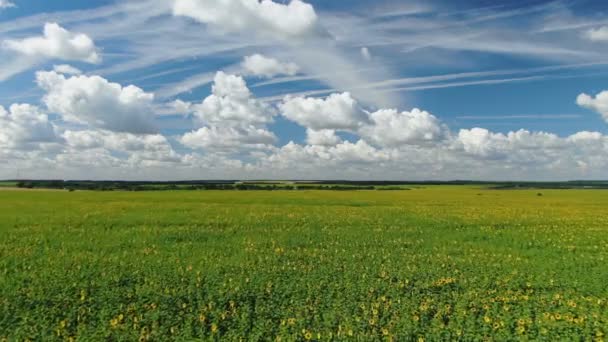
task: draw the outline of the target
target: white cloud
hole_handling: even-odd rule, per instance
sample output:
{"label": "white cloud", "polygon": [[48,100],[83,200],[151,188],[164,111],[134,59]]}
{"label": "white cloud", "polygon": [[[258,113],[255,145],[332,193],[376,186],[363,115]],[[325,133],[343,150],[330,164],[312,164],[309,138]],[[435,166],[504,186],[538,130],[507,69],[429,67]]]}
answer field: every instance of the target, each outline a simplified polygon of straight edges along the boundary
{"label": "white cloud", "polygon": [[368,179],[371,173],[380,168],[381,164],[390,160],[390,154],[385,151],[379,150],[361,140],[355,143],[345,141],[334,146],[308,145],[304,146],[291,142],[277,150],[270,155],[260,158],[257,168],[264,170],[264,174],[279,178],[301,178],[308,179],[333,177],[342,179],[362,171],[359,176]]}
{"label": "white cloud", "polygon": [[36,59],[43,59],[48,58],[79,61],[90,63],[99,63],[101,58],[93,41],[88,35],[80,33],[73,33],[63,28],[59,25],[55,23],[47,23],[44,27],[43,36],[30,37],[22,40],[8,40],[4,41],[3,46],[7,49],[12,50],[26,56]]}
{"label": "white cloud", "polygon": [[66,121],[89,125],[93,127],[115,131],[142,134],[156,133],[152,104],[155,96],[133,85],[123,87],[119,84],[110,82],[99,76],[73,76],[68,78],[55,72],[37,72],[37,83],[46,93],[43,100],[50,111],[61,115]]}
{"label": "white cloud", "polygon": [[464,151],[470,154],[493,159],[505,156],[507,145],[507,137],[503,134],[490,132],[489,130],[481,128],[473,128],[471,129],[461,129],[458,135],[458,141],[462,144]]}
{"label": "white cloud", "polygon": [[388,153],[375,148],[363,140],[358,140],[355,144],[347,141],[342,142],[342,143],[328,149],[329,153],[333,155],[339,162],[375,162],[386,161],[390,158]]}
{"label": "white cloud", "polygon": [[260,76],[270,78],[280,75],[286,75],[293,76],[297,74],[299,70],[298,64],[292,63],[282,63],[276,59],[257,54],[245,57],[242,66],[246,73],[256,76]]}
{"label": "white cloud", "polygon": [[593,143],[601,141],[603,139],[603,135],[598,132],[583,131],[575,133],[567,138],[569,142],[572,142],[577,144],[580,143],[589,143],[589,142]]}
{"label": "white cloud", "polygon": [[[158,163],[177,163],[181,162],[181,156],[174,151],[165,136],[158,134],[143,135],[120,132],[115,132],[104,130],[85,130],[79,131],[67,130],[63,134],[68,150],[62,153],[62,157],[71,160],[78,160],[82,154],[88,154],[94,151],[102,155],[110,156],[115,152],[125,154],[127,163],[134,165],[146,165]],[[92,161],[88,162],[94,164],[98,162]],[[120,164],[120,159],[115,161]]]}
{"label": "white cloud", "polygon": [[20,150],[23,149],[37,149],[41,144],[59,142],[60,139],[56,136],[55,128],[49,120],[47,115],[43,113],[38,107],[27,104],[14,104],[10,106],[9,111],[6,111],[4,107],[0,106],[0,147],[10,149]]}
{"label": "white cloud", "polygon": [[277,3],[270,0],[174,0],[173,14],[177,16],[186,16],[223,31],[232,32],[253,32],[260,35],[286,39],[308,36],[314,34],[317,28],[317,16],[312,6],[299,0],[293,0],[286,4]]}
{"label": "white cloud", "polygon": [[12,2],[8,0],[0,0],[0,9],[2,9],[16,7],[16,5]]}
{"label": "white cloud", "polygon": [[255,99],[249,90],[245,81],[242,77],[228,74],[220,71],[216,74],[212,88],[212,94],[209,96],[200,104],[193,106],[195,116],[204,124],[221,124],[225,125],[258,124],[262,124],[269,123],[273,121],[274,112],[272,108],[264,103]]}
{"label": "white cloud", "polygon": [[366,47],[362,47],[360,51],[362,56],[364,60],[369,61],[372,59],[372,56],[368,48]]}
{"label": "white cloud", "polygon": [[555,158],[557,152],[573,147],[567,144],[583,139],[583,133],[580,137],[574,136],[565,139],[561,138],[554,134],[542,132],[531,132],[523,129],[505,134],[501,133],[495,133],[483,128],[461,129],[457,138],[457,144],[460,144],[465,152],[473,156],[488,160],[503,159],[509,159],[513,162],[524,163],[531,163],[535,161],[540,161],[547,162],[547,158]]}
{"label": "white cloud", "polygon": [[174,113],[179,114],[184,114],[182,115],[190,114],[192,111],[192,103],[183,101],[178,99],[170,103],[170,107],[172,108]]}
{"label": "white cloud", "polygon": [[205,98],[201,104],[192,105],[186,104],[182,107],[187,107],[193,110],[194,115],[201,127],[197,130],[185,134],[178,140],[184,145],[193,149],[203,149],[221,151],[237,152],[241,150],[260,149],[269,149],[277,140],[276,136],[266,128],[266,124],[271,123],[276,111],[268,105],[256,99],[248,88],[244,79],[240,76],[230,75],[220,71],[216,74],[212,88],[212,94]]}
{"label": "white cloud", "polygon": [[331,129],[340,130],[355,130],[365,123],[369,121],[367,115],[356,101],[348,92],[340,94],[333,94],[324,99],[315,98],[293,97],[287,96],[280,106],[280,110],[285,117],[305,127],[315,130]]}
{"label": "white cloud", "polygon": [[338,144],[342,141],[336,134],[335,130],[324,129],[320,130],[314,130],[309,128],[306,132],[307,134],[307,140],[306,140],[309,145],[334,146]]}
{"label": "white cloud", "polygon": [[210,127],[203,127],[196,131],[185,134],[180,140],[182,144],[193,149],[197,149],[232,150],[262,149],[266,149],[273,145],[277,140],[274,134],[262,128],[257,128],[253,126],[239,127],[230,127],[212,126]]}
{"label": "white cloud", "polygon": [[608,26],[604,26],[596,29],[591,29],[585,32],[585,34],[586,38],[592,41],[608,41]]}
{"label": "white cloud", "polygon": [[577,98],[577,103],[579,106],[593,110],[602,115],[603,119],[608,122],[608,91],[603,91],[599,93],[594,97],[584,93],[579,95]]}
{"label": "white cloud", "polygon": [[72,66],[65,64],[63,64],[59,65],[54,65],[52,70],[60,74],[73,75],[78,75],[82,74],[82,71]]}
{"label": "white cloud", "polygon": [[363,126],[359,131],[361,135],[370,141],[381,146],[396,147],[406,144],[425,144],[436,143],[446,136],[447,130],[436,117],[429,113],[418,109],[414,109],[410,112],[399,112],[393,109],[383,109],[370,114],[371,124]]}

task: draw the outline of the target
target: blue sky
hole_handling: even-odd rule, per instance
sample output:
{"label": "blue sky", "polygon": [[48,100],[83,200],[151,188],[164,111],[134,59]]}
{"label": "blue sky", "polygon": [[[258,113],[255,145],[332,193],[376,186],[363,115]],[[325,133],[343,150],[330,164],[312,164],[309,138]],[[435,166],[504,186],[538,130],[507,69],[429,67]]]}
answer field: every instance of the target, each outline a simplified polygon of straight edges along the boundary
{"label": "blue sky", "polygon": [[[592,0],[514,1],[423,1],[287,1],[225,0],[56,1],[10,0],[0,11],[0,56],[5,62],[0,68],[0,103],[6,112],[1,133],[0,177],[9,178],[16,172],[40,178],[131,178],[166,179],[232,177],[239,178],[468,179],[552,179],[607,178],[602,169],[608,113],[608,100],[601,95],[608,87],[608,5]],[[10,110],[12,104],[31,104],[25,117],[43,117],[37,126],[19,121],[20,112]],[[141,93],[131,103],[123,98],[131,85]],[[57,65],[76,67],[78,73],[63,70]],[[248,98],[239,98],[236,92],[246,89]],[[261,57],[247,66],[246,57]],[[42,34],[47,25],[56,35]],[[36,165],[48,165],[44,173]]]}

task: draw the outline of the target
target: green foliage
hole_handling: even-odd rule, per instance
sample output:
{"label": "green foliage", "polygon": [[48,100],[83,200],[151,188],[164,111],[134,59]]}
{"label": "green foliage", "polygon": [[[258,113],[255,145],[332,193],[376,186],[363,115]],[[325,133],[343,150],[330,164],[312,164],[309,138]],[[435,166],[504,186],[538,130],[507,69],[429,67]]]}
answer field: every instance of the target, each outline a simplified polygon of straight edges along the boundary
{"label": "green foliage", "polygon": [[429,186],[408,191],[333,192],[329,191],[255,192],[229,191],[179,192],[0,191],[0,340],[236,340],[397,340],[401,341],[476,340],[602,340],[608,331],[608,194],[598,190],[544,190],[541,198],[535,190],[501,191],[452,186]]}

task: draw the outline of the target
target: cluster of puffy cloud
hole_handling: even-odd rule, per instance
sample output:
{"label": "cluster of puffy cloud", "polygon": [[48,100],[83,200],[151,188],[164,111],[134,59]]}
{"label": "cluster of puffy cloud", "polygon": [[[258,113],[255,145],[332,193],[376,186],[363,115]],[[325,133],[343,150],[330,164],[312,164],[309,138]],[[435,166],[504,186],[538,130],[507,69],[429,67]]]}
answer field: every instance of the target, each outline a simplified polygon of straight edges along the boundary
{"label": "cluster of puffy cloud", "polygon": [[99,76],[75,76],[67,77],[54,71],[38,72],[36,77],[39,87],[46,91],[43,101],[51,112],[61,115],[64,120],[75,123],[88,125],[97,128],[121,132],[140,133],[153,133],[157,131],[154,122],[153,104],[154,96],[133,85],[123,87],[119,84],[110,82]]}
{"label": "cluster of puffy cloud", "polygon": [[349,93],[344,93],[340,94],[333,94],[325,99],[296,97],[287,96],[280,106],[280,109],[284,116],[300,125],[314,130],[329,129],[351,130],[354,131],[368,120],[367,115]]}
{"label": "cluster of puffy cloud", "polygon": [[49,120],[48,115],[42,112],[38,107],[27,104],[12,104],[8,111],[0,105],[0,148],[19,150],[36,149],[40,148],[42,144],[54,143],[60,140],[56,132],[55,128]]}
{"label": "cluster of puffy cloud", "polygon": [[[415,179],[459,178],[470,179],[543,179],[594,178],[607,166],[608,138],[597,132],[580,132],[567,137],[561,137],[551,133],[522,130],[505,133],[495,133],[483,128],[463,129],[454,133],[435,116],[428,112],[417,109],[401,112],[395,109],[382,109],[372,112],[366,111],[349,93],[333,94],[325,98],[286,97],[277,107],[278,113],[306,129],[306,144],[291,142],[281,147],[273,145],[274,135],[263,126],[276,113],[268,108],[261,110],[261,104],[255,100],[240,77],[218,73],[212,95],[194,108],[196,117],[208,125],[183,136],[180,142],[191,147],[203,147],[208,155],[221,150],[248,151],[252,160],[246,163],[239,159],[235,165],[244,177],[314,178]],[[247,107],[257,115],[247,116],[233,109]],[[204,103],[217,103],[221,97],[224,104],[211,110]],[[342,138],[340,132],[348,133],[357,138],[353,142]],[[220,114],[224,108],[229,108],[228,114]],[[241,124],[234,124],[235,117]],[[232,86],[226,86],[227,78]]]}
{"label": "cluster of puffy cloud", "polygon": [[181,143],[193,149],[218,150],[260,149],[270,148],[276,141],[276,136],[267,129],[267,124],[272,123],[276,111],[269,105],[256,99],[248,88],[246,82],[241,76],[231,75],[219,71],[215,76],[211,94],[199,104],[191,105],[195,120],[200,125],[199,129],[185,134],[180,140]]}
{"label": "cluster of puffy cloud", "polygon": [[6,40],[3,44],[4,48],[34,59],[43,59],[47,58],[77,61],[92,63],[99,63],[101,58],[93,41],[88,35],[80,33],[73,33],[65,29],[56,23],[45,24],[42,36],[29,37],[21,40]]}
{"label": "cluster of puffy cloud", "polygon": [[[0,59],[2,59],[2,63],[0,63],[0,81],[5,81],[16,75],[31,69],[39,65],[44,64],[50,60],[70,61],[94,64],[100,63],[102,59],[100,52],[91,37],[83,33],[76,33],[69,31],[55,23],[45,23],[42,36],[34,36],[21,39],[9,39],[3,40],[0,44]],[[76,74],[80,73],[79,69],[63,64],[56,66],[56,72],[71,74]]]}
{"label": "cluster of puffy cloud", "polygon": [[603,119],[608,122],[608,91],[604,91],[599,93],[594,97],[584,93],[579,95],[577,99],[577,103],[579,106],[587,108],[595,111],[602,115]]}
{"label": "cluster of puffy cloud", "polygon": [[447,130],[436,117],[425,111],[414,109],[410,112],[400,112],[394,109],[383,109],[370,113],[366,112],[356,100],[348,92],[339,94],[333,94],[324,99],[296,97],[286,97],[280,107],[281,113],[287,118],[308,129],[309,140],[323,140],[326,145],[328,141],[339,141],[331,137],[334,131],[342,131],[354,133],[381,147],[393,147],[405,144],[411,144],[416,145],[432,143],[439,141],[448,135]]}
{"label": "cluster of puffy cloud", "polygon": [[174,0],[173,15],[189,17],[219,30],[229,32],[242,32],[252,30],[259,35],[283,39],[299,38],[314,35],[317,31],[317,16],[313,6],[298,0],[291,1],[287,4],[278,3],[268,0]]}
{"label": "cluster of puffy cloud", "polygon": [[124,178],[151,177],[150,173],[134,174],[138,170],[149,168],[167,171],[167,166],[182,165],[184,156],[176,153],[167,137],[157,133],[153,104],[154,96],[133,85],[125,86],[111,82],[99,76],[85,76],[75,69],[66,65],[54,66],[54,71],[41,71],[36,74],[37,85],[45,92],[42,101],[44,108],[26,104],[13,104],[7,110],[0,105],[0,160],[7,162],[13,167],[36,172],[32,177],[59,177],[98,178],[113,177]]}
{"label": "cluster of puffy cloud", "polygon": [[242,63],[243,68],[247,74],[261,77],[272,78],[281,75],[295,76],[299,70],[299,66],[294,63],[283,63],[273,58],[264,56],[260,54],[255,54],[250,56],[245,57]]}
{"label": "cluster of puffy cloud", "polygon": [[[348,93],[333,94],[325,98],[287,97],[275,107],[256,99],[241,76],[217,72],[211,94],[197,104],[177,100],[170,105],[190,114],[198,128],[182,135],[170,137],[158,134],[154,126],[154,96],[134,86],[123,86],[98,76],[66,76],[55,71],[37,72],[37,84],[46,92],[43,101],[45,109],[25,104],[14,104],[7,110],[0,106],[0,142],[2,159],[19,161],[19,165],[42,163],[50,170],[79,170],[81,178],[106,169],[98,178],[227,178],[344,178],[377,179],[436,179],[455,178],[478,179],[539,179],[596,178],[608,164],[608,137],[596,132],[580,132],[567,137],[561,137],[551,133],[522,130],[506,133],[496,133],[483,128],[464,129],[454,133],[434,115],[423,110],[399,111],[395,109],[383,109],[369,112]],[[291,142],[277,147],[277,137],[268,127],[278,114],[306,129],[306,143]],[[602,113],[606,111],[605,92],[593,97],[583,94],[578,99],[579,104]],[[61,120],[50,120],[48,113],[59,116]]]}
{"label": "cluster of puffy cloud", "polygon": [[346,177],[364,179],[477,179],[494,180],[517,179],[537,179],[541,180],[556,179],[589,178],[601,177],[604,168],[608,165],[608,138],[597,132],[581,132],[564,138],[547,133],[522,130],[505,134],[491,132],[481,128],[462,130],[457,134],[437,144],[424,146],[407,145],[391,148],[383,148],[372,145],[363,140],[352,143],[347,141],[331,146],[288,144],[259,160],[259,167],[280,178],[291,173],[308,178],[342,178]]}
{"label": "cluster of puffy cloud", "polygon": [[71,155],[86,154],[105,155],[105,160],[112,159],[117,159],[115,163],[120,163],[120,159],[112,156],[112,153],[123,153],[128,155],[127,160],[128,163],[140,165],[150,165],[168,163],[177,163],[181,162],[181,157],[173,149],[165,136],[158,134],[139,135],[128,133],[115,132],[104,130],[68,130],[63,133],[63,137],[69,150],[73,152],[76,151],[81,153],[66,153],[62,157],[67,158]]}

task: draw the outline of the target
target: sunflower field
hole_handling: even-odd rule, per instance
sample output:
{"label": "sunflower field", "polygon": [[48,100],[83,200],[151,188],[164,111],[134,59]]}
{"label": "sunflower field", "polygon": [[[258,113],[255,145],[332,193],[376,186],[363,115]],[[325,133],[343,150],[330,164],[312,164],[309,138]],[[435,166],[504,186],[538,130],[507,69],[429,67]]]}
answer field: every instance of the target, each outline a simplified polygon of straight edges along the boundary
{"label": "sunflower field", "polygon": [[194,340],[239,341],[448,341],[564,340],[603,341],[608,331],[608,193],[603,190],[493,190],[469,186],[427,186],[404,191],[171,191],[159,192],[19,191],[7,189],[0,191],[0,341],[189,341]]}

